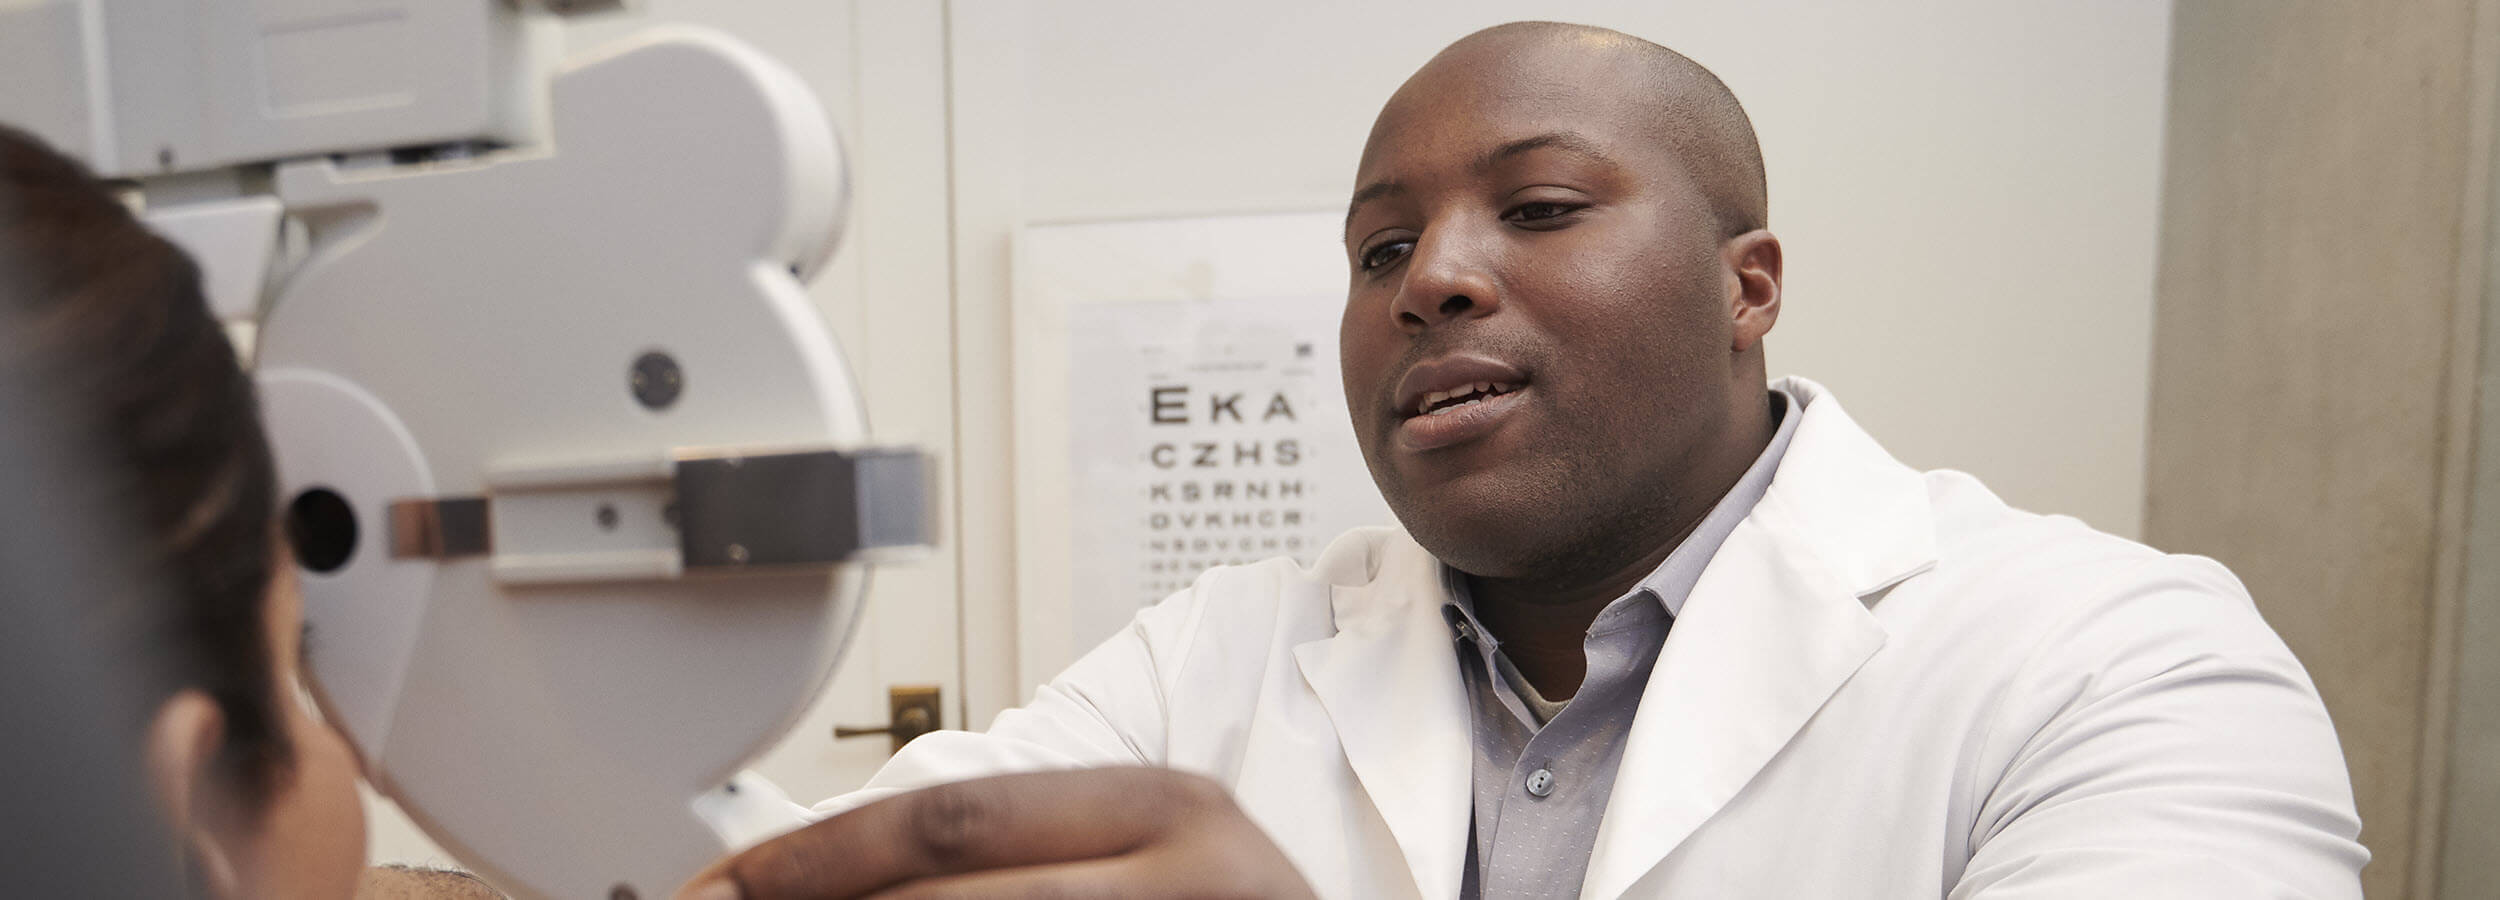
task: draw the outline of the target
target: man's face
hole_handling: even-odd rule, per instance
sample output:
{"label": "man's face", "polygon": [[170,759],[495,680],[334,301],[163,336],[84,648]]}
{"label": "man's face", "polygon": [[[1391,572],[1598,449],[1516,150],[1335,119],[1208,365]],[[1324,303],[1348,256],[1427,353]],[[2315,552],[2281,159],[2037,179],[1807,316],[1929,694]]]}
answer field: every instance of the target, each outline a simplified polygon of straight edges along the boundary
{"label": "man's face", "polygon": [[1630,80],[1603,61],[1532,52],[1437,58],[1394,96],[1376,124],[1359,171],[1345,239],[1352,277],[1341,332],[1343,373],[1351,417],[1369,466],[1390,505],[1423,547],[1459,570],[1486,577],[1519,577],[1564,564],[1666,510],[1701,447],[1724,427],[1730,404],[1733,275],[1710,211]]}

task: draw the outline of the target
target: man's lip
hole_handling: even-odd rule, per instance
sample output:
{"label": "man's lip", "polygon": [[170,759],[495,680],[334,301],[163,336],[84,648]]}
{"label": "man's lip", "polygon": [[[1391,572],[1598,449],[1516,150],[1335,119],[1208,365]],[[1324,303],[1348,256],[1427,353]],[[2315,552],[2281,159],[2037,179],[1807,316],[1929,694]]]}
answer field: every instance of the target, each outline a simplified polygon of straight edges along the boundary
{"label": "man's lip", "polygon": [[1396,428],[1397,442],[1408,451],[1420,453],[1435,451],[1481,439],[1500,429],[1510,413],[1534,391],[1531,387],[1501,394],[1432,413],[1404,418]]}
{"label": "man's lip", "polygon": [[1449,391],[1477,383],[1503,383],[1521,387],[1527,383],[1527,375],[1514,365],[1484,356],[1469,354],[1453,354],[1424,361],[1410,367],[1400,380],[1394,395],[1396,403],[1391,412],[1400,420],[1418,415],[1417,408],[1424,397],[1432,393]]}

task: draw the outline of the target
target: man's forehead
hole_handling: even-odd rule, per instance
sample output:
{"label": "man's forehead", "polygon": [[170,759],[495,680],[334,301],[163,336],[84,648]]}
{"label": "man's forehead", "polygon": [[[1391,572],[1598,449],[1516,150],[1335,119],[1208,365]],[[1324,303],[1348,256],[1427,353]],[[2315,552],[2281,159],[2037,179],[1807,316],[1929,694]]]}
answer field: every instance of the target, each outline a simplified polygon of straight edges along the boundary
{"label": "man's forehead", "polygon": [[1618,61],[1600,58],[1510,54],[1487,59],[1438,57],[1394,93],[1376,120],[1359,167],[1364,176],[1374,175],[1381,166],[1424,152],[1437,159],[1471,161],[1513,142],[1561,132],[1573,135],[1582,149],[1595,149],[1619,159],[1627,155],[1622,148],[1651,143],[1648,132],[1658,119],[1655,92]]}

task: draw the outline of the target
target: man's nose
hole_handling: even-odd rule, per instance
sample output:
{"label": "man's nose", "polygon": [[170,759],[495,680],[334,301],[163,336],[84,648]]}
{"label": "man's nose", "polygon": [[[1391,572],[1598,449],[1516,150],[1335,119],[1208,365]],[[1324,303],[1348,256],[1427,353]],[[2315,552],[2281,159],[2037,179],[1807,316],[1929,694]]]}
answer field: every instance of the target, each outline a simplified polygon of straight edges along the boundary
{"label": "man's nose", "polygon": [[1464,234],[1447,228],[1429,230],[1419,238],[1391,312],[1401,330],[1416,333],[1458,318],[1488,316],[1501,306],[1500,292],[1483,248]]}

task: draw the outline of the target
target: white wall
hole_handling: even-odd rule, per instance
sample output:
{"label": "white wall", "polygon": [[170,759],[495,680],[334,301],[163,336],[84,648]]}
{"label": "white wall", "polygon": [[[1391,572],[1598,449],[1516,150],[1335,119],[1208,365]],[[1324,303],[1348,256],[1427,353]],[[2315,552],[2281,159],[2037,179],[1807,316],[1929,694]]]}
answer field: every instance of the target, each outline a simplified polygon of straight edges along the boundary
{"label": "white wall", "polygon": [[1527,15],[1612,26],[1679,49],[1717,71],[1749,107],[1766,148],[1774,228],[1787,244],[1788,290],[1782,322],[1770,340],[1772,369],[1820,379],[1898,456],[1915,466],[1971,470],[2017,506],[2076,515],[2103,529],[2132,536],[2140,528],[2159,170],[2170,3],[2156,0],[1678,3],[1328,2],[1174,3],[1145,0],[956,0],[950,5],[955,255],[968,689],[975,723],[1017,698],[993,663],[1013,648],[1012,535],[1007,529],[1008,235],[1028,221],[1342,207],[1369,123],[1393,88],[1442,45],[1479,27]]}

